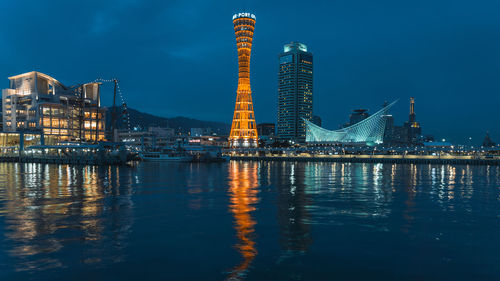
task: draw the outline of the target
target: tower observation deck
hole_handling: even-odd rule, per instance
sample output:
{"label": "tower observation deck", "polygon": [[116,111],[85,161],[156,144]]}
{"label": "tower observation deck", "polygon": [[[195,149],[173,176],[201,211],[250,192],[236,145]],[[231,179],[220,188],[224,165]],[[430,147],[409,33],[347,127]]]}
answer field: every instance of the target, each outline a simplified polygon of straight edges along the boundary
{"label": "tower observation deck", "polygon": [[237,49],[238,53],[239,73],[236,102],[229,140],[230,147],[256,147],[258,143],[257,127],[256,125],[251,94],[250,79],[250,60],[252,43],[255,24],[255,15],[248,13],[239,13],[232,16],[236,38]]}

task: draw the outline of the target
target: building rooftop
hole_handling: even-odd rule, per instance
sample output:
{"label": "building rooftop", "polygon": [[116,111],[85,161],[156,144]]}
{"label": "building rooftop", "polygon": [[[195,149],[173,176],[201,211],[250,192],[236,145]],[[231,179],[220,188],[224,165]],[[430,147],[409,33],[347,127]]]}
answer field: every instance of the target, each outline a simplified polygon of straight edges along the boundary
{"label": "building rooftop", "polygon": [[256,19],[255,15],[250,13],[244,12],[242,13],[237,13],[233,15],[233,20],[237,19],[238,18],[249,18],[255,20],[256,20]]}
{"label": "building rooftop", "polygon": [[304,44],[297,42],[292,42],[290,43],[285,45],[284,47],[284,51],[285,53],[288,52],[295,50],[304,51],[302,52],[307,52],[307,46]]}
{"label": "building rooftop", "polygon": [[43,73],[36,71],[33,71],[29,72],[13,76],[7,78],[10,80],[16,79],[33,75],[33,74],[37,74],[37,76],[40,76],[46,79],[51,80],[60,84],[61,84],[59,81],[52,77]]}
{"label": "building rooftop", "polygon": [[353,112],[356,113],[360,114],[368,112],[368,109],[353,109]]}

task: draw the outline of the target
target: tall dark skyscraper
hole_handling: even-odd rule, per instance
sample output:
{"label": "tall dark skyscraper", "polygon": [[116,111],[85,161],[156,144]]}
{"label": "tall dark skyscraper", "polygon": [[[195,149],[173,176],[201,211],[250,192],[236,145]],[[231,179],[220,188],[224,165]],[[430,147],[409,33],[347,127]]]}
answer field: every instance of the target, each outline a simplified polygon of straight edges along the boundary
{"label": "tall dark skyscraper", "polygon": [[420,125],[416,120],[415,107],[415,102],[413,97],[411,97],[410,100],[410,108],[409,119],[406,123],[405,121],[405,126],[408,130],[408,141],[412,143],[416,142],[419,137],[421,134],[421,129]]}
{"label": "tall dark skyscraper", "polygon": [[277,134],[282,138],[304,143],[306,134],[303,118],[307,120],[311,120],[313,116],[313,54],[307,51],[307,46],[297,42],[293,42],[284,46],[284,52],[279,55],[278,96],[278,124]]}
{"label": "tall dark skyscraper", "polygon": [[370,116],[367,109],[354,109],[349,118],[350,119],[349,124],[349,126],[351,126],[362,121]]}

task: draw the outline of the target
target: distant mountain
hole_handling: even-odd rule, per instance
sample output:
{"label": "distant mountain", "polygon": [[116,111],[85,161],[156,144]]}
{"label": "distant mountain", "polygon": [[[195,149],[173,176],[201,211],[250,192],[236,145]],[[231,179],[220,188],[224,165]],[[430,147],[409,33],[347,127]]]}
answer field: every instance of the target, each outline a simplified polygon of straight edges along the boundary
{"label": "distant mountain", "polygon": [[[189,132],[191,128],[200,128],[211,129],[211,131],[221,135],[228,135],[230,130],[230,125],[222,122],[205,121],[184,117],[179,117],[167,118],[141,112],[132,108],[128,108],[128,113],[130,117],[130,124],[131,128],[138,127],[146,129],[149,127],[167,127],[172,128],[179,132]],[[112,108],[109,106],[106,116],[108,123],[111,121],[111,116]],[[121,119],[118,123],[118,128],[125,128],[125,120]]]}

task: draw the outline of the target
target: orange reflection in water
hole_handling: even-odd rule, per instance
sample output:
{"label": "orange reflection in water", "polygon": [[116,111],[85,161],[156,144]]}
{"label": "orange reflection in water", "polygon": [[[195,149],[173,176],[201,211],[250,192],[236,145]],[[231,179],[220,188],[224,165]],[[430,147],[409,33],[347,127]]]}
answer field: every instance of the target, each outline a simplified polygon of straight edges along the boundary
{"label": "orange reflection in water", "polygon": [[256,223],[250,213],[255,210],[254,206],[258,201],[258,172],[258,163],[238,163],[232,162],[229,166],[229,181],[230,211],[233,215],[234,219],[234,227],[237,234],[238,242],[235,247],[243,257],[243,261],[231,270],[228,280],[238,280],[242,278],[253,260],[257,254],[256,244],[254,240],[254,226]]}

